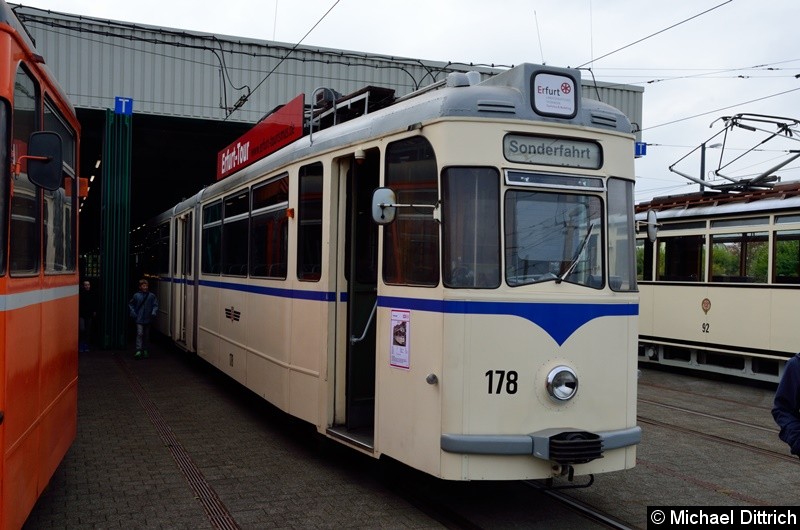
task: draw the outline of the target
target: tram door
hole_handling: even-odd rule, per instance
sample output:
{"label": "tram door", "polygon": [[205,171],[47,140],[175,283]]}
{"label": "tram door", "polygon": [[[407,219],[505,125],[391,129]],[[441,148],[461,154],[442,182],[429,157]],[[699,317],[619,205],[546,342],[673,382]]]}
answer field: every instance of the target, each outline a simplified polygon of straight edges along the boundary
{"label": "tram door", "polygon": [[174,293],[171,318],[172,322],[172,327],[171,331],[173,339],[187,349],[188,345],[187,324],[190,324],[188,314],[192,305],[189,294],[191,290],[190,286],[191,280],[191,247],[192,213],[191,212],[177,218],[175,227],[175,246],[174,250],[175,264],[175,276],[173,292]]}
{"label": "tram door", "polygon": [[368,437],[374,425],[375,395],[375,378],[378,240],[378,228],[371,218],[371,196],[379,181],[379,150],[366,151],[366,159],[353,161],[346,176],[346,194],[340,199],[345,203],[343,271],[347,288],[347,342],[345,384],[346,417],[345,424],[348,431],[360,431]]}

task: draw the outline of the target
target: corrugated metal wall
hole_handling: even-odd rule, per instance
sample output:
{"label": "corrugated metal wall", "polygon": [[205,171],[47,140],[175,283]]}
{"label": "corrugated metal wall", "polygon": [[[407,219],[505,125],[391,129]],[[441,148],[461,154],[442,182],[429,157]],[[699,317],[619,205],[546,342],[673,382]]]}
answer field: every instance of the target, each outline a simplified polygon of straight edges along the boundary
{"label": "corrugated metal wall", "polygon": [[641,137],[643,104],[643,88],[637,86],[614,84],[599,82],[591,84],[584,78],[582,81],[582,95],[584,97],[601,101],[623,111],[632,123],[633,128],[636,134],[637,141],[641,141]]}
{"label": "corrugated metal wall", "polygon": [[[77,108],[103,109],[114,108],[114,97],[133,98],[135,113],[254,123],[271,110],[301,93],[312,94],[315,88],[325,86],[346,95],[368,85],[394,88],[398,97],[443,78],[451,71],[478,70],[487,75],[500,70],[452,65],[442,62],[386,57],[367,53],[299,46],[293,52],[291,44],[193,32],[71,15],[61,15],[30,7],[17,6],[16,12],[28,28],[38,47]],[[584,79],[584,96],[604,101],[622,110],[633,123],[641,124],[642,88],[599,83],[598,88],[586,86],[591,80]],[[243,95],[248,101],[233,113],[229,111]]]}

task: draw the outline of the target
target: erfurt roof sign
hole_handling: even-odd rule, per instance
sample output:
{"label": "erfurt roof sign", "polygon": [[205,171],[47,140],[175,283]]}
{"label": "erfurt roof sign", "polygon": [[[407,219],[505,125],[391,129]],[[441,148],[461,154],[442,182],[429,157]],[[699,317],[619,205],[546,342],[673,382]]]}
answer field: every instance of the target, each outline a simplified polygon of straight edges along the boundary
{"label": "erfurt roof sign", "polygon": [[234,142],[218,153],[217,174],[218,181],[291,143],[302,136],[303,128],[304,94],[300,94],[278,110],[260,122]]}

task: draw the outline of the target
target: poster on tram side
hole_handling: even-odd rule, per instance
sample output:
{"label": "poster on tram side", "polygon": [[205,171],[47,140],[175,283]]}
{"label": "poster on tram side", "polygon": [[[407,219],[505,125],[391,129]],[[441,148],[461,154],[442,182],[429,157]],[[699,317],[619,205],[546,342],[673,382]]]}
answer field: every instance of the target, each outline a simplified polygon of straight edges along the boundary
{"label": "poster on tram side", "polygon": [[390,359],[390,366],[405,369],[410,369],[410,311],[406,310],[391,310],[391,336]]}

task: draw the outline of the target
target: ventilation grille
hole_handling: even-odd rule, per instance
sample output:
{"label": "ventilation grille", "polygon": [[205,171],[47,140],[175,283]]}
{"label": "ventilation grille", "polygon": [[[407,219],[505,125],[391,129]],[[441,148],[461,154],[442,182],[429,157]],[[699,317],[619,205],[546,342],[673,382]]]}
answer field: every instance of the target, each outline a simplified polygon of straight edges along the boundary
{"label": "ventilation grille", "polygon": [[507,101],[494,101],[485,100],[477,102],[477,108],[479,112],[483,112],[504,113],[513,114],[517,111],[514,103]]}
{"label": "ventilation grille", "polygon": [[608,127],[613,128],[617,128],[617,118],[612,115],[596,113],[591,113],[591,123],[596,125]]}
{"label": "ventilation grille", "polygon": [[566,432],[557,435],[550,438],[549,457],[552,460],[562,465],[573,464],[580,464],[588,462],[598,458],[602,458],[602,441],[599,435],[586,432]]}

